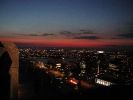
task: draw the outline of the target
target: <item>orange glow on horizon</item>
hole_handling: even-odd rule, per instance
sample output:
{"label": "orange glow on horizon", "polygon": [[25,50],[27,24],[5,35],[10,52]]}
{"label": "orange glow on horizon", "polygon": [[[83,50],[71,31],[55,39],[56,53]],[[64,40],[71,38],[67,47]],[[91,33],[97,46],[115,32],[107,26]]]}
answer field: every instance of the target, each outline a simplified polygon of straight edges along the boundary
{"label": "orange glow on horizon", "polygon": [[121,45],[126,44],[124,45],[133,44],[133,42],[129,40],[130,41],[126,40],[112,40],[114,41],[108,40],[100,40],[102,39],[96,40],[89,40],[73,39],[59,39],[61,38],[57,39],[59,38],[55,39],[49,39],[38,37],[34,38],[36,37],[33,38],[29,37],[14,37],[16,38],[8,37],[3,37],[5,38],[0,38],[0,41],[12,42],[20,44],[29,44],[38,46],[42,46],[57,47],[95,47],[99,46],[112,45]]}

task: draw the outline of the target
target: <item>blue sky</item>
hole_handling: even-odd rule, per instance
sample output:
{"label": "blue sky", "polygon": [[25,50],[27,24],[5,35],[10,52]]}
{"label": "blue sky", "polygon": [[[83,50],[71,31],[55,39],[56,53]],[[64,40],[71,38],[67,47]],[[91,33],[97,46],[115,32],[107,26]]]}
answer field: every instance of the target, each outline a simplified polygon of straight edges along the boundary
{"label": "blue sky", "polygon": [[132,23],[133,21],[133,4],[132,0],[0,0],[0,36],[16,36],[16,34],[27,34],[25,35],[32,34],[41,34],[45,33],[54,34],[58,34],[63,31],[68,31],[72,32],[79,33],[79,30],[91,30],[94,32],[106,35],[113,35],[119,33],[118,29],[119,30],[123,29],[128,23]]}

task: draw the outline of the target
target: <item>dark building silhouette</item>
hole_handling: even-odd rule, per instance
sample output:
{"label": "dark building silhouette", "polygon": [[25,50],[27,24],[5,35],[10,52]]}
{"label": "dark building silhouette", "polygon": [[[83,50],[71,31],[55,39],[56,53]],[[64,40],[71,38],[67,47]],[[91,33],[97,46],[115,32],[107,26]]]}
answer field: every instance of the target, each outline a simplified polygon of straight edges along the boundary
{"label": "dark building silhouette", "polygon": [[9,70],[12,63],[11,59],[8,53],[2,44],[1,42],[0,45],[0,92],[1,90],[0,94],[0,98],[4,100],[9,100],[10,98],[10,77]]}

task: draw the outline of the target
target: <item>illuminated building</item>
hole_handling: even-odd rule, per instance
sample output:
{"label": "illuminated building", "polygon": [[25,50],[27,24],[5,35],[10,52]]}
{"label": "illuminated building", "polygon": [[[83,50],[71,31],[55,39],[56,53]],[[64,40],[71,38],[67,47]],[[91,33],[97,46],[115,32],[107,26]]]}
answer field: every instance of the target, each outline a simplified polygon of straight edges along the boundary
{"label": "illuminated building", "polygon": [[46,68],[43,62],[42,61],[38,61],[36,62],[35,63],[35,67],[42,69],[44,68],[45,69]]}
{"label": "illuminated building", "polygon": [[80,77],[85,76],[86,72],[86,65],[84,61],[81,61],[80,64],[80,70],[81,68],[79,76],[82,76]]}
{"label": "illuminated building", "polygon": [[[80,92],[85,90],[83,89],[89,90],[90,88],[94,88],[106,86],[119,85],[129,85],[129,83],[131,79],[133,80],[132,76],[133,76],[132,70],[131,68],[133,68],[132,59],[128,63],[130,64],[126,64],[128,60],[127,56],[118,56],[121,55],[121,52],[118,54],[113,51],[109,52],[105,51],[90,50],[92,51],[77,49],[73,49],[65,50],[65,48],[62,52],[60,49],[51,48],[46,50],[32,49],[21,49],[20,57],[27,63],[28,61],[32,61],[33,57],[35,62],[39,60],[44,61],[41,59],[47,59],[46,64],[43,64],[43,62],[39,62],[35,65],[42,71],[42,73],[46,73],[47,77],[50,77],[50,86],[51,84],[54,88],[56,87],[57,89],[60,88],[60,90],[67,86],[79,91]],[[130,67],[129,71],[125,72],[119,71],[123,66]],[[46,66],[47,70],[41,70],[45,68]],[[61,90],[64,91],[66,90]]]}
{"label": "illuminated building", "polygon": [[105,52],[103,51],[97,51],[97,73],[96,71],[97,75],[98,75],[103,73],[107,71],[107,69],[109,66],[109,58]]}
{"label": "illuminated building", "polygon": [[95,81],[95,83],[100,84],[98,85],[109,86],[113,84],[114,83],[100,79],[96,78]]}
{"label": "illuminated building", "polygon": [[101,54],[105,52],[103,51],[97,51],[97,53]]}
{"label": "illuminated building", "polygon": [[56,68],[60,68],[61,67],[61,63],[57,63],[56,66]]}
{"label": "illuminated building", "polygon": [[86,67],[86,65],[84,61],[80,62],[80,67],[81,69],[85,69]]}
{"label": "illuminated building", "polygon": [[117,69],[118,66],[114,64],[109,63],[109,69],[115,71],[119,71],[118,67]]}

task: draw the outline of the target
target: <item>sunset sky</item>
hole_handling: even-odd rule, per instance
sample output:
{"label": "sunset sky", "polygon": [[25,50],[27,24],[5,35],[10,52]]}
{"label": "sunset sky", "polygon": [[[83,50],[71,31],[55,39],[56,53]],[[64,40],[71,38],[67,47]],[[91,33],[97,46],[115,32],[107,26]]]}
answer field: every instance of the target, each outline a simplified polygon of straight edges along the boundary
{"label": "sunset sky", "polygon": [[18,44],[26,44],[42,46],[47,47],[95,47],[112,45],[129,46],[133,46],[133,0],[0,0],[0,41],[7,41],[14,42]]}

